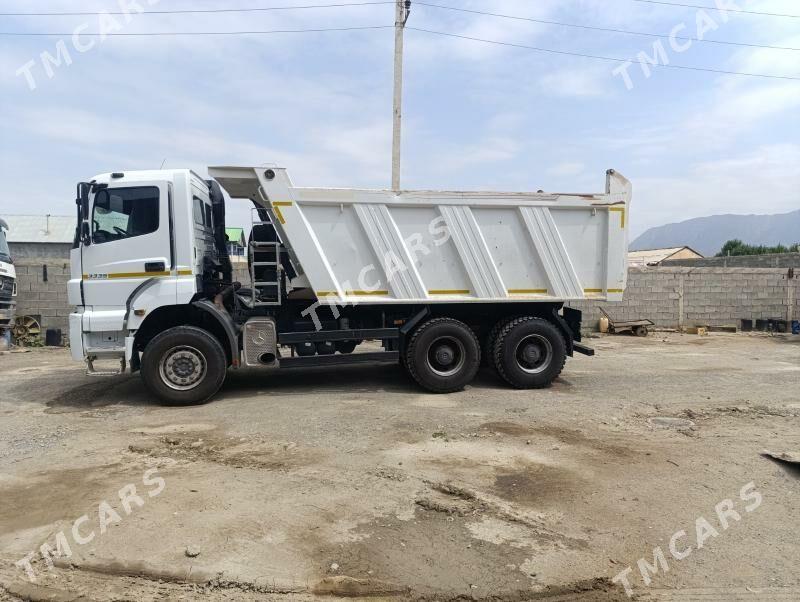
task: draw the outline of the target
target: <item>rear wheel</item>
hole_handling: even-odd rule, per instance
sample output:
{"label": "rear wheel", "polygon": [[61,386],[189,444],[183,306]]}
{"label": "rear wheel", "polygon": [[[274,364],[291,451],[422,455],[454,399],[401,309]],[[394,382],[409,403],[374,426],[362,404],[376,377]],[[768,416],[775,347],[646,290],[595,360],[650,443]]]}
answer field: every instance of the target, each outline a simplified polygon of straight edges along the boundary
{"label": "rear wheel", "polygon": [[540,388],[547,387],[560,374],[566,359],[566,344],[563,336],[556,326],[545,320],[533,317],[522,317],[513,320],[506,324],[498,335],[494,345],[493,354],[494,363],[500,376],[513,387],[521,389]]}
{"label": "rear wheel", "polygon": [[497,371],[497,367],[494,364],[494,355],[493,351],[497,338],[504,327],[510,322],[516,318],[514,317],[506,317],[497,321],[486,337],[484,342],[484,346],[482,349],[482,364],[493,368]]}
{"label": "rear wheel", "polygon": [[190,405],[208,401],[222,386],[226,375],[227,363],[226,355],[219,341],[207,331],[193,326],[182,326],[168,329],[152,339],[145,348],[141,364],[141,374],[146,387],[161,400],[169,404],[180,405]]}
{"label": "rear wheel", "polygon": [[435,318],[421,325],[413,334],[406,347],[404,366],[412,378],[425,389],[437,393],[447,393],[460,390],[473,379],[480,365],[480,345],[474,333],[465,323],[449,318]]}
{"label": "rear wheel", "polygon": [[337,351],[342,354],[349,354],[353,352],[358,345],[358,341],[339,341],[335,345]]}

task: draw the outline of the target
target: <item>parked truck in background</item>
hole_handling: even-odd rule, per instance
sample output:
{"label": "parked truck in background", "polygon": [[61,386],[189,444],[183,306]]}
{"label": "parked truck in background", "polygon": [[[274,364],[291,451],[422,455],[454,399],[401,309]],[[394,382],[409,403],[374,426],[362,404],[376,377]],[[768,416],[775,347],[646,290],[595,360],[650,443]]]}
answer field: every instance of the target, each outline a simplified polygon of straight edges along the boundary
{"label": "parked truck in background", "polygon": [[[209,167],[210,181],[186,169],[105,173],[77,186],[77,228],[71,256],[70,302],[76,308],[70,317],[70,341],[73,358],[87,362],[88,373],[100,373],[94,363],[101,358],[119,361],[119,372],[140,372],[147,389],[167,403],[186,404],[208,401],[221,387],[228,369],[249,368],[270,372],[279,369],[364,363],[397,363],[425,390],[442,394],[463,389],[484,363],[513,388],[537,388],[549,385],[561,372],[568,355],[593,352],[581,344],[581,313],[564,305],[571,300],[620,300],[626,283],[629,181],[609,169],[604,192],[595,194],[360,190],[294,187],[283,167]],[[254,205],[252,231],[248,245],[248,283],[235,282],[225,239],[225,203],[244,198]],[[380,341],[380,347],[357,348],[365,341]]]}
{"label": "parked truck in background", "polygon": [[17,289],[16,274],[6,237],[6,233],[9,228],[7,223],[0,217],[0,339],[8,340],[9,334],[14,325]]}

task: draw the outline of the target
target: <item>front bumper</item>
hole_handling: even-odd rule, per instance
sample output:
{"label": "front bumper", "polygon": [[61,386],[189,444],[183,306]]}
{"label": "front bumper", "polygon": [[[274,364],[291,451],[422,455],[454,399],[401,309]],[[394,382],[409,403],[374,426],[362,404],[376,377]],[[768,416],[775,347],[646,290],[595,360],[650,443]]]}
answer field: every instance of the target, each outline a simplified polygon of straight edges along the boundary
{"label": "front bumper", "polygon": [[83,336],[83,329],[82,327],[83,313],[71,313],[69,317],[69,330],[70,350],[73,359],[77,361],[84,361]]}

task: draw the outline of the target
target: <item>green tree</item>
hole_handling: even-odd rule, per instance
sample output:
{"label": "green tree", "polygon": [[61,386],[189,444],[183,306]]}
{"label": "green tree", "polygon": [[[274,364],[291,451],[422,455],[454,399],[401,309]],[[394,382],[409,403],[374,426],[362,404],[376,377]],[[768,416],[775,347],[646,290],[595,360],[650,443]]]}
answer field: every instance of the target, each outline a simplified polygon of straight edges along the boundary
{"label": "green tree", "polygon": [[733,256],[756,255],[769,254],[792,253],[800,252],[800,243],[795,243],[788,246],[781,244],[775,246],[755,245],[751,245],[744,243],[738,239],[727,240],[716,257]]}

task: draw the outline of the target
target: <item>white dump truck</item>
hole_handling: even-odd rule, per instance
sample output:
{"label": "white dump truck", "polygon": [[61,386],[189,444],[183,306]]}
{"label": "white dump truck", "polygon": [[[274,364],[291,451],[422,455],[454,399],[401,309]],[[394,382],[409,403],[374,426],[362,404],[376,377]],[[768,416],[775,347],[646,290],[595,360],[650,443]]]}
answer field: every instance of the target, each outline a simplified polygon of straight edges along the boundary
{"label": "white dump truck", "polygon": [[17,288],[16,281],[16,274],[6,237],[6,233],[9,228],[7,223],[0,217],[0,339],[5,339],[14,326]]}
{"label": "white dump truck", "polygon": [[[187,169],[106,173],[77,185],[77,229],[71,257],[70,303],[77,308],[70,316],[70,341],[73,358],[87,362],[89,373],[105,373],[94,365],[98,359],[119,360],[119,372],[139,371],[151,392],[166,403],[189,404],[208,400],[220,389],[229,368],[268,370],[361,363],[397,363],[424,390],[440,393],[459,391],[473,379],[482,361],[514,388],[546,387],[561,373],[567,355],[594,352],[580,343],[581,312],[565,306],[566,301],[621,299],[626,283],[628,210],[631,198],[631,183],[611,169],[606,174],[605,192],[592,194],[368,190],[294,187],[286,170],[278,167],[210,167],[208,181]],[[248,282],[236,282],[225,239],[225,204],[242,198],[252,203],[253,221],[248,247]]]}

